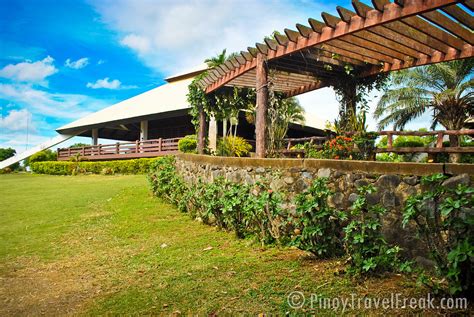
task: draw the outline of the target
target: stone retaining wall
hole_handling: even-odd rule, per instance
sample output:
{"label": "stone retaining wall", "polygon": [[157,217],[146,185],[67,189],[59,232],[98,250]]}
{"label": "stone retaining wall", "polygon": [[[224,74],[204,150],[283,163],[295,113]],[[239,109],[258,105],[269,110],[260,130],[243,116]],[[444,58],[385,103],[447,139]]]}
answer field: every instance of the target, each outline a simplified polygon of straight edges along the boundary
{"label": "stone retaining wall", "polygon": [[329,177],[329,187],[336,193],[331,197],[330,202],[335,208],[347,209],[357,197],[357,187],[371,183],[377,188],[377,192],[367,197],[372,204],[380,203],[389,210],[384,219],[384,232],[388,241],[395,241],[409,252],[412,258],[424,253],[422,248],[414,237],[412,231],[401,227],[401,213],[407,197],[420,191],[420,176],[442,173],[452,176],[443,183],[447,186],[455,186],[459,183],[470,184],[474,175],[474,164],[410,163],[399,163],[333,160],[303,159],[275,159],[233,158],[186,154],[180,154],[175,157],[177,170],[187,183],[194,184],[200,179],[205,182],[210,182],[219,177],[223,177],[231,182],[252,184],[258,181],[267,183],[275,191],[283,193],[287,202],[291,202],[293,197],[307,188],[316,177]]}

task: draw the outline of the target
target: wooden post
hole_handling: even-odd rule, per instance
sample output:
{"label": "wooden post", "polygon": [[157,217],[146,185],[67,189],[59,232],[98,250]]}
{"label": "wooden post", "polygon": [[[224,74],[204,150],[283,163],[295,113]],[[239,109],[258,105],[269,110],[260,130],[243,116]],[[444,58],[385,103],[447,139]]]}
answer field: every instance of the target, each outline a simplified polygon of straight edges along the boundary
{"label": "wooden post", "polygon": [[120,154],[120,144],[118,141],[116,144],[116,148],[115,151],[116,149],[116,154]]}
{"label": "wooden post", "polygon": [[256,142],[256,157],[260,158],[264,158],[266,150],[265,143],[266,121],[267,114],[268,92],[268,83],[266,63],[264,54],[259,53],[257,54],[256,75],[256,122],[255,126]]}
{"label": "wooden post", "polygon": [[393,147],[393,135],[390,133],[388,133],[387,136],[387,148],[390,149]]}
{"label": "wooden post", "polygon": [[438,148],[442,148],[443,146],[443,133],[441,130],[439,133],[438,131],[437,138],[436,147]]}
{"label": "wooden post", "polygon": [[68,157],[72,156],[71,155],[71,149],[69,146],[68,151]]}
{"label": "wooden post", "polygon": [[206,119],[204,111],[202,107],[202,105],[199,109],[199,121],[198,140],[198,154],[204,154],[205,139],[206,129]]}
{"label": "wooden post", "polygon": [[82,156],[85,156],[85,148],[83,145],[82,150]]}
{"label": "wooden post", "polygon": [[159,146],[159,152],[163,151],[162,150],[162,138],[159,138],[159,144],[158,142]]}
{"label": "wooden post", "polygon": [[139,153],[139,140],[136,140],[135,153]]}

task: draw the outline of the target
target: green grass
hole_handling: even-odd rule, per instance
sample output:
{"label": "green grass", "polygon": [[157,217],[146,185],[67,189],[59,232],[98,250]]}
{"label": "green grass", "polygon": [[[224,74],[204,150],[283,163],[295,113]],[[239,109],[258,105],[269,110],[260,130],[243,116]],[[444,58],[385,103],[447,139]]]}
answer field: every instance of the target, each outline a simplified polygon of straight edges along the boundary
{"label": "green grass", "polygon": [[[360,281],[352,280],[340,273],[344,266],[338,260],[322,261],[312,260],[298,250],[272,247],[262,248],[248,240],[237,240],[232,233],[222,232],[194,221],[171,206],[151,196],[144,176],[74,176],[0,175],[0,282],[0,315],[74,314],[93,315],[109,313],[125,315],[187,313],[211,314],[216,313],[280,313],[321,312],[305,305],[305,310],[292,310],[287,303],[287,294],[295,290],[327,296],[348,296],[352,293],[370,296],[387,296],[391,292],[398,292],[408,296],[424,296],[425,290],[416,287],[412,279],[394,275]],[[333,311],[322,311],[329,314]]]}

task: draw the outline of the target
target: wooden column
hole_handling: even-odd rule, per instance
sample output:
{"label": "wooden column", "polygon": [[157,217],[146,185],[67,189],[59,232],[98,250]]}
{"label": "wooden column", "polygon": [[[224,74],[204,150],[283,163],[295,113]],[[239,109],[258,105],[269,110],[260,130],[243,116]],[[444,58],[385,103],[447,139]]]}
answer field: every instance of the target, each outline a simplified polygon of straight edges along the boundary
{"label": "wooden column", "polygon": [[205,141],[206,129],[206,120],[205,113],[202,107],[200,107],[199,112],[199,121],[198,140],[197,148],[198,150],[198,154],[204,154]]}
{"label": "wooden column", "polygon": [[264,158],[266,150],[265,144],[266,122],[267,113],[268,93],[268,83],[267,70],[265,60],[265,56],[260,53],[257,54],[256,75],[256,87],[257,91],[256,100],[256,122],[255,126],[256,142],[256,157],[260,158]]}

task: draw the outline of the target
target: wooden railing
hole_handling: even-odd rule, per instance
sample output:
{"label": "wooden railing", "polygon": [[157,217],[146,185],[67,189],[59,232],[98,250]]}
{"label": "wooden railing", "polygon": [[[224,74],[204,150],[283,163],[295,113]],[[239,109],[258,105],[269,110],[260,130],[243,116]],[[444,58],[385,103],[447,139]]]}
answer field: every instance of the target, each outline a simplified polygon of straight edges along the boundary
{"label": "wooden railing", "polygon": [[[453,135],[467,135],[474,136],[474,129],[468,129],[464,130],[455,130],[433,131],[386,131],[376,132],[380,136],[387,136],[387,148],[375,148],[376,153],[385,153],[389,152],[406,154],[407,153],[474,153],[474,147],[469,146],[443,147],[444,136]],[[436,141],[434,146],[418,147],[393,147],[394,136],[436,136]],[[292,156],[301,154],[304,155],[304,150],[290,150],[293,145],[309,142],[315,144],[315,147],[321,149],[323,143],[330,139],[330,137],[307,137],[305,138],[288,138],[283,140],[286,145],[280,152],[288,156]],[[348,133],[348,135],[352,135],[355,133]]]}
{"label": "wooden railing", "polygon": [[[387,148],[377,148],[377,153],[384,153],[388,152],[401,153],[474,153],[474,147],[443,147],[444,135],[455,135],[459,136],[464,135],[474,135],[474,129],[468,129],[464,130],[455,130],[433,131],[383,131],[379,132],[379,135],[387,135]],[[436,135],[436,142],[434,147],[393,147],[393,135],[404,136],[431,136]]]}
{"label": "wooden railing", "polygon": [[178,142],[180,138],[160,139],[151,140],[119,143],[111,144],[103,144],[80,147],[72,148],[67,148],[57,149],[58,160],[70,160],[71,157],[79,156],[79,158],[87,160],[96,160],[119,159],[136,158],[153,157],[177,153],[178,149]]}

